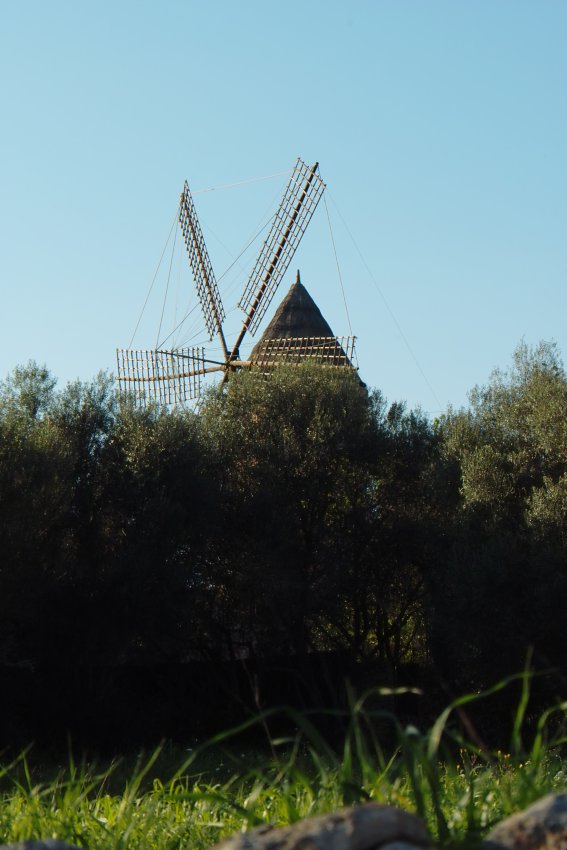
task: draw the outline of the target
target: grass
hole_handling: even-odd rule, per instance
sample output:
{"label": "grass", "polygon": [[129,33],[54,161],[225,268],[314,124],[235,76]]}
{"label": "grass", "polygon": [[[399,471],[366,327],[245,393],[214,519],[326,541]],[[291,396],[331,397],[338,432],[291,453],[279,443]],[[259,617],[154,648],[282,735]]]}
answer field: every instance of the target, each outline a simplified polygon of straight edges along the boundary
{"label": "grass", "polygon": [[[423,816],[435,841],[444,844],[472,845],[503,817],[522,808],[548,792],[565,789],[567,776],[562,757],[567,704],[559,705],[528,721],[530,679],[528,674],[521,675],[521,697],[513,719],[508,751],[491,751],[480,743],[466,715],[471,704],[494,694],[511,684],[512,678],[483,694],[466,696],[454,702],[423,732],[413,726],[402,726],[393,714],[371,710],[374,693],[352,702],[348,727],[340,747],[332,747],[318,731],[315,719],[286,711],[297,732],[289,738],[269,738],[268,754],[261,753],[241,743],[255,724],[267,731],[277,712],[273,710],[186,753],[163,746],[131,766],[117,760],[102,767],[69,759],[64,768],[51,769],[49,777],[28,750],[0,766],[0,840],[7,843],[33,838],[55,838],[101,850],[176,850],[180,848],[206,849],[229,834],[267,822],[283,825],[311,815],[370,800],[395,805]],[[386,725],[390,726],[388,749],[381,744]]]}

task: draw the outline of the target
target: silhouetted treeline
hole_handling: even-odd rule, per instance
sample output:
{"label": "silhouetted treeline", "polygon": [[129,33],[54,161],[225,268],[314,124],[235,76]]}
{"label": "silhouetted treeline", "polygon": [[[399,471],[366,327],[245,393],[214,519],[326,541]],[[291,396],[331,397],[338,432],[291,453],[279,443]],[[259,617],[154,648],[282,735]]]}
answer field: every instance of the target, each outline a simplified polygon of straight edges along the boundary
{"label": "silhouetted treeline", "polygon": [[520,345],[509,372],[495,372],[487,386],[473,390],[467,411],[449,411],[435,422],[397,402],[388,406],[379,392],[367,394],[353,375],[315,367],[281,368],[268,377],[253,372],[234,376],[223,393],[208,394],[199,412],[136,409],[118,398],[109,375],[58,389],[48,370],[33,363],[16,369],[0,388],[0,670],[24,671],[150,668],[206,662],[211,668],[238,660],[249,665],[273,658],[305,658],[311,654],[347,659],[361,686],[427,676],[454,692],[481,687],[522,668],[531,647],[535,667],[565,669],[567,642],[562,615],[567,595],[567,380],[556,346],[543,342],[535,351]]}

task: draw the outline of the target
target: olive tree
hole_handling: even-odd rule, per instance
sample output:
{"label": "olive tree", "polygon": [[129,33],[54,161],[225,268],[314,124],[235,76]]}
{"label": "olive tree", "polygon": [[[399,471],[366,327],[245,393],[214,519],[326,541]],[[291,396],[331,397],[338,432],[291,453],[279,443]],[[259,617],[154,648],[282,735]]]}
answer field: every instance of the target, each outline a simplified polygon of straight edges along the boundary
{"label": "olive tree", "polygon": [[460,507],[454,519],[452,552],[434,595],[436,657],[442,668],[461,679],[464,686],[484,684],[491,679],[520,669],[531,646],[535,651],[536,661],[541,667],[562,662],[567,646],[561,624],[561,602],[567,589],[566,531],[567,527],[567,379],[556,345],[544,342],[532,350],[523,342],[514,353],[511,369],[495,371],[487,385],[472,390],[469,410],[449,413],[441,425],[447,461],[457,464],[460,476]]}

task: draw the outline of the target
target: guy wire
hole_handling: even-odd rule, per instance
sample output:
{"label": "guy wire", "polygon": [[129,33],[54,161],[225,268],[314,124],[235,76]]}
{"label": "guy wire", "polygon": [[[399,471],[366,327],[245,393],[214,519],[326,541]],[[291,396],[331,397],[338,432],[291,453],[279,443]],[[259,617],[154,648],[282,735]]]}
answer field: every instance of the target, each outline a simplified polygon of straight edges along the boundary
{"label": "guy wire", "polygon": [[227,189],[236,188],[245,185],[269,180],[289,173],[289,169],[269,175],[252,178],[247,179],[227,184],[224,184],[214,187],[200,189],[192,192],[193,196],[200,194]]}
{"label": "guy wire", "polygon": [[349,330],[349,335],[353,336],[352,328],[350,318],[341,271],[339,264],[336,248],[327,202],[325,196],[323,196],[324,203],[326,212],[333,249],[342,293]]}
{"label": "guy wire", "polygon": [[170,261],[167,282],[163,302],[162,309],[158,331],[156,339],[156,350],[159,346],[159,337],[161,330],[165,309],[168,292],[169,288],[174,255],[177,236],[177,227],[175,233],[172,249],[171,257]]}
{"label": "guy wire", "polygon": [[357,243],[336,203],[330,194],[329,195],[342,221],[361,260],[370,278],[378,292],[406,347],[437,404],[441,410],[442,406],[436,393],[419,362],[410,345],[399,323],[379,285],[374,276]]}
{"label": "guy wire", "polygon": [[144,312],[146,307],[154,285],[166,250],[170,240],[172,232],[177,222],[178,212],[179,208],[177,208],[171,228],[158,263],[151,283],[133,333],[129,343],[128,348],[131,348],[134,338],[136,334]]}

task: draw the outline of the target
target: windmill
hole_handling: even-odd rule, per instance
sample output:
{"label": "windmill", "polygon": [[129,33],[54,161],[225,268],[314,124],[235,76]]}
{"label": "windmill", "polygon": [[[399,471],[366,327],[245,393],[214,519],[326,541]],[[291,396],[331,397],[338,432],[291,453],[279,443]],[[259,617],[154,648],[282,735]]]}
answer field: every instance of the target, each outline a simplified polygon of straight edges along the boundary
{"label": "windmill", "polygon": [[[247,361],[240,358],[240,348],[247,333],[254,335],[266,313],[322,196],[325,186],[318,173],[318,162],[310,167],[298,158],[266,239],[260,251],[238,304],[244,314],[243,324],[234,343],[228,345],[223,328],[225,312],[187,181],[181,195],[178,217],[209,340],[218,337],[222,359],[214,360],[206,356],[203,346],[160,350],[117,349],[118,387],[138,404],[153,402],[169,405],[190,402],[199,398],[204,376],[214,372],[222,373],[222,385],[232,372],[246,368],[271,369],[283,363],[319,362],[328,365],[350,367],[354,352],[354,337],[336,338],[298,278],[287,298],[295,291],[287,312],[297,315],[291,322],[280,315],[286,299]],[[316,310],[320,318],[305,331],[305,323],[297,320],[299,302],[304,303],[303,312]]]}

